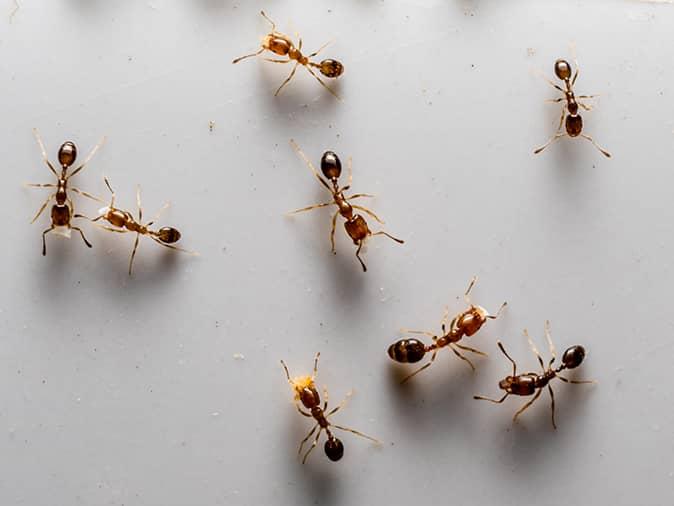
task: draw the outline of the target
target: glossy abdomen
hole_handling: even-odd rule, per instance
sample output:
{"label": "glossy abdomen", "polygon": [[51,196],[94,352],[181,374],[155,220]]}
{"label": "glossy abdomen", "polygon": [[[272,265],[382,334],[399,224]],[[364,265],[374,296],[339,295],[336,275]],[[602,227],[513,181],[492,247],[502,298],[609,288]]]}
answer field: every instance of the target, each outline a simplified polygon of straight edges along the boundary
{"label": "glossy abdomen", "polygon": [[427,350],[423,342],[413,338],[408,339],[402,339],[391,345],[388,349],[388,354],[391,359],[401,363],[414,363],[420,361],[424,356]]}

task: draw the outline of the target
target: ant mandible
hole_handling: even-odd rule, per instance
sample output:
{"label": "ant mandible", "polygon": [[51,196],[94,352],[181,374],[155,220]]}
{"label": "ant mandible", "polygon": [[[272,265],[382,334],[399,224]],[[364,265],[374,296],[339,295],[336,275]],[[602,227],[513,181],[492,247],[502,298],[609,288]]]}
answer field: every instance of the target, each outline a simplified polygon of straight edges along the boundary
{"label": "ant mandible", "polygon": [[374,212],[362,206],[351,204],[349,200],[365,197],[374,197],[373,195],[363,193],[345,196],[344,192],[350,189],[352,181],[352,163],[351,158],[348,159],[349,177],[347,186],[340,187],[338,181],[342,171],[341,161],[337,154],[331,151],[325,151],[321,159],[321,170],[326,179],[322,178],[306,155],[302,151],[292,138],[289,142],[293,148],[305,162],[318,180],[332,195],[331,201],[313,205],[290,212],[289,214],[295,214],[335,204],[339,209],[333,214],[331,232],[330,236],[333,254],[336,254],[335,242],[334,238],[337,218],[340,215],[346,220],[344,224],[347,233],[357,247],[356,255],[365,273],[368,269],[359,254],[367,238],[373,236],[383,235],[403,245],[403,240],[396,238],[382,230],[374,233],[370,230],[364,218],[359,214],[354,214],[354,209],[360,210],[372,217],[381,224],[385,224]]}
{"label": "ant mandible", "polygon": [[513,424],[517,421],[518,417],[538,399],[543,389],[547,386],[551,399],[552,424],[554,429],[558,428],[555,422],[555,397],[550,382],[555,377],[567,383],[576,384],[589,384],[597,382],[592,380],[571,380],[559,375],[563,370],[576,368],[582,363],[586,353],[584,347],[580,345],[571,346],[563,353],[560,366],[553,370],[552,365],[556,359],[556,351],[550,335],[550,322],[546,320],[545,329],[545,335],[548,342],[551,355],[551,359],[546,368],[540,354],[525,328],[524,333],[534,354],[535,354],[542,369],[542,373],[529,372],[518,375],[516,363],[508,354],[499,340],[497,344],[499,349],[513,365],[513,374],[499,381],[499,388],[507,392],[498,400],[475,395],[473,399],[489,401],[495,403],[502,403],[510,395],[529,396],[534,395],[534,397],[517,411],[513,417]]}
{"label": "ant mandible", "polygon": [[181,234],[178,230],[172,227],[163,227],[158,230],[153,230],[149,228],[158,220],[162,212],[168,207],[168,203],[164,205],[150,222],[142,225],[143,213],[140,196],[140,188],[137,189],[138,220],[135,219],[130,212],[115,207],[115,193],[111,187],[107,178],[104,178],[105,183],[111,193],[111,200],[109,206],[102,208],[96,218],[92,219],[80,214],[75,215],[74,217],[87,219],[93,222],[96,222],[102,219],[108,222],[112,227],[100,225],[100,227],[111,232],[119,233],[136,232],[136,237],[129,263],[129,275],[132,275],[132,269],[141,234],[149,237],[153,240],[164,247],[194,255],[197,253],[172,245],[181,239]]}
{"label": "ant mandible", "polygon": [[433,332],[403,329],[403,333],[423,334],[433,338],[433,344],[427,345],[415,338],[407,338],[399,340],[388,348],[388,354],[391,359],[400,363],[414,363],[420,361],[429,352],[433,352],[429,362],[403,379],[400,383],[404,383],[417,374],[429,367],[435,360],[438,350],[444,347],[450,348],[455,355],[467,363],[474,372],[475,368],[471,361],[459,352],[457,348],[480,355],[487,356],[484,352],[457,343],[464,337],[469,337],[477,333],[488,319],[496,319],[507,305],[507,302],[503,302],[496,314],[492,316],[485,308],[472,304],[469,294],[477,279],[473,277],[464,295],[465,300],[469,308],[455,316],[447,329],[446,325],[449,313],[447,306],[441,323],[442,335],[438,336]]}
{"label": "ant mandible", "polygon": [[53,198],[56,202],[51,208],[51,227],[42,233],[43,247],[42,254],[46,256],[46,234],[53,231],[65,237],[70,238],[71,230],[75,230],[79,232],[85,244],[90,248],[92,247],[84,235],[81,229],[72,225],[71,220],[74,210],[73,202],[68,196],[68,190],[96,201],[101,202],[97,197],[79,189],[68,185],[69,180],[83,169],[106,140],[104,136],[81,164],[68,174],[69,168],[74,164],[77,157],[77,146],[71,141],[65,141],[58,150],[58,160],[61,167],[60,175],[49,160],[42,140],[36,128],[32,130],[40,149],[43,160],[57,179],[57,183],[28,183],[27,186],[37,188],[56,188],[55,192],[50,194],[30,223],[34,223],[39,217]]}
{"label": "ant mandible", "polygon": [[336,78],[342,75],[344,71],[344,67],[342,63],[333,59],[324,59],[319,64],[309,60],[319,54],[329,43],[325,44],[315,52],[306,56],[302,54],[302,40],[300,37],[297,48],[288,35],[275,31],[276,25],[262,10],[261,15],[272,25],[271,32],[264,36],[261,45],[261,49],[254,53],[242,56],[233,60],[233,65],[247,58],[257,56],[266,50],[270,51],[280,56],[287,56],[288,60],[282,59],[273,59],[265,58],[266,61],[283,64],[295,61],[295,65],[288,77],[275,92],[276,97],[285,85],[293,78],[299,65],[304,66],[310,74],[316,78],[320,84],[339,100],[340,98],[331,88],[324,83],[321,79],[311,68],[316,68],[325,76],[329,78]]}
{"label": "ant mandible", "polygon": [[[294,392],[294,402],[299,413],[306,417],[315,419],[316,424],[301,442],[298,451],[298,456],[301,455],[304,445],[318,428],[318,431],[309,449],[305,454],[302,460],[304,464],[312,450],[316,447],[322,431],[326,430],[327,438],[324,447],[325,454],[332,461],[338,461],[343,457],[344,451],[343,443],[332,433],[331,428],[349,432],[379,444],[379,441],[356,430],[331,423],[328,419],[344,406],[353,392],[348,393],[345,399],[336,407],[327,413],[328,401],[328,390],[324,387],[323,392],[325,399],[322,408],[320,397],[315,384],[318,363],[320,352],[315,355],[313,374],[309,376],[302,376],[291,379],[286,363],[281,360],[288,381]],[[300,402],[309,412],[304,411],[300,405]]]}
{"label": "ant mandible", "polygon": [[[583,121],[579,112],[579,107],[587,111],[591,111],[591,107],[577,100],[580,99],[591,99],[597,95],[580,95],[576,96],[573,89],[579,74],[579,68],[577,60],[575,61],[576,69],[572,78],[572,68],[568,61],[559,58],[554,65],[554,71],[556,76],[564,82],[564,88],[560,87],[549,79],[544,79],[556,89],[564,94],[564,97],[548,100],[553,103],[566,102],[562,108],[560,120],[558,128],[555,134],[542,146],[536,149],[533,153],[537,154],[541,152],[551,144],[564,136],[568,136],[572,138],[581,137],[589,141],[606,157],[610,158],[611,154],[597,144],[591,136],[582,133],[583,125]],[[565,132],[561,132],[564,125]]]}

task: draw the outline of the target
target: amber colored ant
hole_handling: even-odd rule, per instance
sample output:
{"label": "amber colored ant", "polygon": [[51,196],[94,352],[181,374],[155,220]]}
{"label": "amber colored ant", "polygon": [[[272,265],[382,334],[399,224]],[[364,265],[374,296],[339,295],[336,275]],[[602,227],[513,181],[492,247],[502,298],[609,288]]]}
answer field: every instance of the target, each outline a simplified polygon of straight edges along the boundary
{"label": "amber colored ant", "polygon": [[105,137],[93,148],[85,160],[71,172],[68,174],[69,168],[74,164],[77,157],[77,146],[71,141],[65,141],[58,150],[58,159],[61,166],[60,175],[49,160],[42,140],[37,130],[32,129],[41,152],[42,158],[57,179],[57,183],[28,183],[27,186],[38,188],[56,188],[55,192],[49,195],[31,222],[34,223],[39,217],[53,198],[56,202],[51,208],[51,227],[42,233],[43,245],[42,255],[46,255],[46,235],[53,230],[65,237],[69,238],[72,230],[78,231],[86,245],[90,248],[92,247],[79,227],[72,226],[71,219],[73,217],[74,207],[72,200],[68,197],[68,190],[93,200],[100,201],[97,197],[79,189],[68,185],[69,180],[84,168],[104,142]]}
{"label": "amber colored ant", "polygon": [[363,211],[381,224],[385,224],[374,212],[362,206],[351,204],[349,200],[365,197],[374,197],[374,195],[363,193],[345,196],[344,192],[350,189],[352,182],[352,159],[348,159],[349,178],[346,186],[340,187],[338,183],[342,168],[341,162],[337,154],[331,151],[325,151],[321,159],[321,170],[326,179],[322,178],[306,155],[302,151],[292,138],[289,142],[293,148],[305,162],[318,180],[332,195],[332,201],[313,205],[290,212],[289,214],[295,214],[335,204],[339,209],[333,214],[331,232],[330,236],[333,254],[336,254],[335,242],[334,238],[337,218],[340,215],[346,220],[344,224],[347,233],[357,247],[356,256],[360,262],[364,272],[368,269],[359,254],[367,238],[373,236],[383,235],[403,245],[403,240],[396,238],[382,230],[373,234],[362,215],[354,214],[354,208]]}
{"label": "amber colored ant", "polygon": [[477,278],[473,277],[464,295],[465,300],[469,308],[455,316],[447,329],[446,325],[449,313],[447,306],[441,323],[442,335],[438,336],[432,332],[402,329],[403,333],[423,334],[433,338],[433,344],[427,345],[415,338],[407,338],[399,340],[388,348],[388,354],[391,359],[400,363],[414,363],[419,361],[429,352],[433,352],[429,362],[403,379],[400,383],[404,383],[414,376],[427,368],[433,363],[440,348],[447,347],[451,349],[455,355],[467,363],[474,371],[475,367],[471,361],[460,353],[457,348],[480,355],[487,356],[484,352],[457,343],[464,337],[469,337],[477,333],[488,319],[496,319],[507,305],[507,301],[503,303],[495,315],[491,315],[485,308],[472,304],[469,294],[475,283]]}
{"label": "amber colored ant", "polygon": [[[304,464],[312,450],[316,447],[322,431],[326,430],[327,438],[324,447],[325,454],[332,461],[338,461],[343,457],[344,451],[343,443],[332,433],[331,428],[349,432],[379,444],[377,440],[353,429],[333,424],[327,420],[345,405],[352,393],[347,394],[346,398],[336,407],[326,414],[328,403],[328,395],[327,390],[324,386],[323,393],[325,398],[322,409],[319,394],[315,384],[320,353],[316,353],[313,372],[312,376],[302,376],[291,379],[287,366],[282,359],[281,362],[286,374],[289,383],[294,391],[294,402],[299,413],[308,418],[312,418],[317,422],[301,443],[298,450],[298,455],[301,455],[304,445],[317,429],[319,429],[309,449],[305,454],[302,460]],[[300,405],[300,402],[309,412],[304,411]]]}
{"label": "amber colored ant", "polygon": [[495,403],[501,403],[510,395],[529,396],[534,395],[534,397],[517,411],[513,417],[513,423],[517,421],[519,416],[538,399],[543,389],[547,386],[551,399],[552,425],[556,430],[555,415],[555,403],[554,394],[550,382],[553,378],[558,378],[566,383],[577,384],[597,383],[591,380],[571,380],[559,375],[561,371],[578,367],[582,362],[586,353],[584,347],[580,345],[571,346],[562,355],[562,364],[554,370],[552,365],[556,359],[556,351],[550,335],[550,322],[546,320],[545,329],[545,335],[548,342],[551,355],[551,359],[546,369],[542,358],[526,329],[524,331],[530,346],[537,358],[542,370],[542,374],[531,372],[518,375],[516,363],[508,354],[499,340],[497,344],[499,349],[513,365],[512,375],[508,376],[499,382],[499,388],[506,392],[503,397],[497,400],[476,395],[473,399],[489,401]]}
{"label": "amber colored ant", "polygon": [[[591,111],[591,107],[577,100],[580,99],[591,99],[597,95],[580,95],[576,96],[573,89],[579,74],[579,67],[576,60],[576,69],[572,78],[572,68],[568,61],[559,58],[555,63],[554,68],[555,75],[564,82],[565,88],[560,87],[549,79],[545,78],[548,83],[564,94],[564,97],[548,100],[553,103],[566,102],[562,108],[560,120],[558,128],[555,134],[545,144],[534,151],[535,154],[540,153],[552,143],[567,135],[572,138],[581,137],[589,141],[606,157],[610,158],[611,154],[596,143],[593,138],[588,135],[582,133],[583,123],[582,116],[578,113],[579,107],[587,111]],[[561,132],[564,125],[566,132]]]}
{"label": "amber colored ant", "polygon": [[328,86],[321,79],[311,68],[316,68],[325,76],[329,78],[336,78],[342,75],[344,71],[344,67],[342,63],[336,60],[330,59],[325,59],[318,63],[312,62],[309,60],[319,54],[329,43],[325,44],[315,52],[306,56],[301,53],[303,39],[299,38],[298,46],[296,47],[289,36],[275,31],[276,25],[262,10],[261,15],[272,25],[271,32],[264,36],[261,45],[261,49],[255,53],[242,56],[233,60],[233,65],[247,58],[257,56],[266,50],[270,51],[280,56],[287,56],[288,60],[282,59],[273,59],[265,58],[266,61],[283,64],[295,61],[295,65],[288,77],[275,92],[276,97],[285,85],[293,78],[299,65],[303,65],[311,75],[315,77],[321,85],[327,89],[331,94],[340,100],[340,97]]}
{"label": "amber colored ant", "polygon": [[112,227],[100,225],[100,227],[111,232],[119,233],[136,232],[136,237],[129,263],[129,275],[132,274],[133,263],[141,235],[149,236],[153,240],[164,247],[194,255],[198,254],[172,245],[181,239],[181,234],[178,230],[172,227],[163,227],[158,230],[153,230],[149,228],[158,220],[162,212],[168,207],[168,203],[163,206],[152,220],[146,224],[142,224],[143,213],[140,196],[140,187],[137,188],[138,221],[129,212],[115,207],[115,193],[111,187],[107,178],[104,178],[105,183],[111,193],[111,200],[109,206],[102,208],[96,218],[92,219],[80,214],[73,217],[87,219],[93,222],[96,222],[102,219],[110,223]]}

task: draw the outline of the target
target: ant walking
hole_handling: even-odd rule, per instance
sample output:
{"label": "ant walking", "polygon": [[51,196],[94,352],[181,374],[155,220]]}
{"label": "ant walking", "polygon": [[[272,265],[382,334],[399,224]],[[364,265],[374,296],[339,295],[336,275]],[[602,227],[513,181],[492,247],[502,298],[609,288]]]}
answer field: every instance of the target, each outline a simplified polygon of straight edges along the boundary
{"label": "ant walking", "polygon": [[322,178],[306,155],[302,151],[292,138],[289,142],[293,148],[305,162],[318,180],[332,195],[331,201],[313,205],[290,212],[289,214],[295,214],[335,204],[339,209],[333,214],[331,232],[330,236],[333,254],[336,254],[335,241],[336,218],[340,215],[346,220],[344,224],[347,233],[357,247],[356,255],[365,273],[368,269],[359,254],[367,238],[374,236],[383,235],[403,245],[403,240],[394,237],[383,230],[373,233],[369,228],[363,216],[354,213],[354,209],[360,210],[372,217],[380,224],[385,224],[375,213],[365,207],[349,203],[349,200],[366,197],[374,197],[374,195],[362,193],[345,196],[344,192],[351,188],[352,180],[352,159],[348,159],[349,178],[346,186],[340,187],[338,182],[342,169],[341,161],[337,154],[331,151],[324,152],[321,159],[321,170],[326,179]]}
{"label": "ant walking", "polygon": [[439,349],[447,347],[453,351],[455,355],[467,363],[474,372],[475,367],[471,361],[459,352],[456,348],[486,357],[484,352],[457,343],[464,337],[469,337],[477,333],[488,319],[496,319],[507,305],[507,301],[503,303],[495,315],[491,315],[487,310],[472,303],[469,294],[477,279],[473,277],[464,295],[464,299],[469,306],[469,308],[455,316],[449,325],[449,330],[446,325],[449,312],[447,306],[441,323],[442,335],[438,336],[432,332],[404,329],[403,333],[422,334],[432,337],[433,343],[428,346],[416,338],[407,338],[399,340],[388,348],[388,354],[391,359],[400,363],[415,363],[421,360],[427,352],[433,352],[429,362],[403,379],[400,383],[404,383],[414,376],[427,368],[434,362]]}
{"label": "ant walking", "polygon": [[[576,69],[572,76],[572,68],[568,61],[559,58],[554,65],[555,76],[564,82],[564,88],[560,87],[549,79],[544,77],[549,84],[565,95],[556,99],[549,100],[549,102],[556,103],[565,102],[562,108],[560,120],[558,128],[555,134],[542,146],[536,149],[533,153],[537,154],[541,152],[550,145],[566,135],[572,138],[581,137],[589,141],[606,157],[610,158],[611,154],[597,144],[591,136],[582,133],[583,125],[583,121],[579,112],[579,107],[589,112],[592,108],[577,99],[590,99],[596,97],[596,95],[580,95],[576,96],[573,89],[579,74],[579,68],[577,60],[575,61]],[[564,125],[565,132],[561,131]]]}
{"label": "ant walking", "polygon": [[[345,405],[352,393],[351,391],[341,403],[330,411],[326,413],[328,405],[328,395],[327,390],[324,386],[323,392],[325,399],[322,408],[320,397],[315,384],[318,363],[320,352],[315,355],[313,374],[309,376],[302,376],[291,379],[287,366],[282,359],[281,362],[286,374],[288,381],[294,392],[294,402],[299,413],[306,417],[315,419],[315,423],[312,429],[301,442],[297,455],[301,455],[304,445],[318,429],[317,433],[309,449],[305,454],[302,460],[303,465],[306,461],[309,455],[316,446],[323,430],[326,430],[327,438],[324,447],[325,454],[332,461],[338,461],[343,457],[344,451],[343,443],[332,433],[331,428],[352,433],[378,444],[379,441],[356,430],[331,423],[328,419]],[[302,409],[300,402],[309,412]]]}
{"label": "ant walking", "polygon": [[336,60],[330,59],[324,59],[319,64],[309,60],[318,55],[329,43],[325,44],[316,51],[306,56],[301,53],[303,39],[299,38],[298,46],[296,47],[289,36],[275,30],[276,26],[274,22],[261,10],[261,14],[271,25],[271,32],[263,37],[260,50],[254,53],[242,56],[233,60],[233,65],[247,58],[257,56],[266,50],[280,56],[287,56],[288,59],[275,59],[265,58],[266,61],[283,64],[295,61],[293,69],[288,77],[275,92],[276,97],[284,87],[294,76],[299,65],[302,65],[313,76],[317,79],[319,83],[338,99],[340,98],[312,69],[312,67],[318,69],[323,76],[330,78],[336,78],[342,75],[344,71],[344,67],[342,63]]}
{"label": "ant walking", "polygon": [[194,255],[196,255],[196,253],[172,245],[181,239],[181,234],[178,230],[172,227],[163,227],[158,230],[153,230],[149,228],[158,220],[161,214],[169,205],[168,203],[163,206],[151,221],[145,224],[142,223],[143,215],[139,186],[137,191],[138,221],[129,212],[115,207],[115,193],[111,187],[107,178],[104,178],[105,183],[111,193],[111,200],[109,206],[102,208],[96,218],[92,219],[80,214],[75,215],[74,217],[87,219],[92,222],[96,222],[102,219],[108,222],[112,227],[100,225],[100,227],[111,232],[120,233],[125,233],[130,232],[137,233],[129,263],[129,275],[131,275],[134,260],[139,243],[140,236],[145,235],[164,247]]}
{"label": "ant walking", "polygon": [[546,320],[545,329],[545,335],[548,342],[551,355],[551,359],[546,367],[540,354],[525,328],[524,333],[533,352],[536,356],[541,367],[542,373],[529,372],[518,375],[516,363],[508,354],[499,340],[497,344],[499,349],[513,365],[512,375],[508,376],[499,382],[499,388],[507,392],[498,400],[475,395],[473,399],[489,401],[495,403],[502,403],[510,395],[529,396],[534,395],[534,397],[518,410],[513,417],[513,424],[517,421],[518,417],[537,400],[546,386],[550,395],[551,401],[552,424],[554,429],[558,428],[555,422],[555,398],[550,382],[553,378],[558,378],[566,383],[577,384],[592,384],[597,382],[592,380],[570,380],[558,374],[564,370],[576,368],[582,363],[586,353],[584,347],[580,345],[571,346],[563,353],[560,366],[555,369],[551,366],[556,359],[556,351],[550,335],[550,322]]}
{"label": "ant walking", "polygon": [[51,226],[43,232],[42,237],[43,247],[42,254],[46,256],[46,235],[53,231],[65,237],[70,238],[72,229],[78,231],[87,247],[92,247],[80,228],[72,225],[71,220],[74,210],[74,205],[68,194],[68,190],[101,203],[99,198],[77,188],[68,185],[70,179],[82,170],[92,158],[105,141],[105,137],[94,147],[83,162],[68,174],[69,168],[75,163],[77,156],[77,146],[71,141],[65,141],[58,150],[58,161],[62,168],[59,174],[49,160],[42,140],[37,130],[33,129],[34,135],[40,149],[43,160],[57,179],[57,183],[28,183],[27,187],[42,188],[56,188],[55,192],[50,194],[30,223],[37,220],[52,199],[56,200],[51,210]]}

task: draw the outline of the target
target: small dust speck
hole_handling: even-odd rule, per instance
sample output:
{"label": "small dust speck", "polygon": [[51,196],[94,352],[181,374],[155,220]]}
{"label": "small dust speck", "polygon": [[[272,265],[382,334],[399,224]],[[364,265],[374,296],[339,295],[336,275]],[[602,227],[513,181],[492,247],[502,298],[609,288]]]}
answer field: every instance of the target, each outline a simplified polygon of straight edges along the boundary
{"label": "small dust speck", "polygon": [[210,133],[211,132],[215,131],[214,130],[215,125],[215,121],[211,120],[208,123]]}
{"label": "small dust speck", "polygon": [[232,355],[235,360],[244,360],[245,358],[245,356],[243,354],[239,353],[235,353]]}

